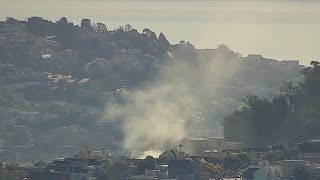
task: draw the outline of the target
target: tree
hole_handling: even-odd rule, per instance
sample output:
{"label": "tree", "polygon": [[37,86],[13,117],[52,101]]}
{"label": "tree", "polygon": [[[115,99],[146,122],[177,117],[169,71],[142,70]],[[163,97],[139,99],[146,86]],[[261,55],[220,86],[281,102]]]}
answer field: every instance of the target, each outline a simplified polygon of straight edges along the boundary
{"label": "tree", "polygon": [[149,29],[147,28],[146,27],[143,31],[143,34],[149,39],[153,42],[156,42],[157,41],[157,37],[155,33]]}
{"label": "tree", "polygon": [[97,29],[95,29],[99,32],[107,32],[107,28],[105,24],[101,23],[97,23]]}
{"label": "tree", "polygon": [[247,106],[248,107],[251,109],[253,109],[257,108],[258,105],[261,100],[258,96],[254,95],[250,95],[246,97],[243,101]]}
{"label": "tree", "polygon": [[272,100],[272,103],[274,107],[275,112],[280,114],[282,116],[280,117],[285,117],[290,109],[288,102],[287,97],[283,95],[276,97]]}
{"label": "tree", "polygon": [[11,17],[7,17],[6,22],[9,23],[14,24],[12,23],[16,23],[19,21],[16,19]]}
{"label": "tree", "polygon": [[303,87],[307,94],[308,95],[316,95],[315,97],[320,97],[320,96],[318,96],[318,93],[320,89],[320,62],[316,61],[311,61],[310,65],[312,66],[307,68],[303,69],[302,73],[305,77],[305,81]]}
{"label": "tree", "polygon": [[[266,99],[262,99],[257,96],[250,95],[243,101],[247,106],[240,111],[236,111],[231,115],[224,118],[224,131],[226,139],[238,141],[258,146],[268,146],[275,143],[289,143],[298,140],[307,140],[319,137],[320,117],[320,63],[317,61],[312,61],[311,66],[306,68],[301,72],[305,77],[305,82],[298,85],[296,85],[291,82],[285,82],[280,89],[282,95],[273,98],[271,102]],[[274,158],[271,153],[269,158]],[[284,156],[292,156],[289,153]]]}
{"label": "tree", "polygon": [[60,18],[58,22],[57,20],[57,23],[66,24],[68,23],[68,21],[66,17],[62,17],[61,20]]}
{"label": "tree", "polygon": [[89,29],[93,29],[92,28],[91,20],[89,19],[82,19],[81,22],[81,28]]}
{"label": "tree", "polygon": [[293,104],[294,106],[293,101],[294,97],[299,93],[299,86],[297,85],[295,85],[291,82],[283,82],[283,84],[280,89],[280,92],[282,92],[288,100],[289,102],[289,106],[292,111],[293,111]]}
{"label": "tree", "polygon": [[162,32],[159,34],[158,41],[159,43],[166,47],[170,45],[170,44],[164,34]]}
{"label": "tree", "polygon": [[126,32],[128,32],[132,31],[133,28],[132,27],[130,24],[126,24],[124,28],[125,33]]}
{"label": "tree", "polygon": [[311,61],[310,64],[314,67],[316,67],[320,65],[320,62],[318,61]]}
{"label": "tree", "polygon": [[221,52],[226,52],[230,51],[229,47],[228,46],[224,44],[220,44],[220,46],[219,44],[217,50]]}
{"label": "tree", "polygon": [[124,26],[119,26],[116,30],[117,33],[123,33],[124,31]]}
{"label": "tree", "polygon": [[61,42],[61,43],[64,47],[65,48],[70,48],[72,46],[74,30],[74,26],[73,23],[69,23],[67,19],[68,18],[63,17],[56,22],[56,26],[55,30],[56,32],[57,40]]}
{"label": "tree", "polygon": [[217,49],[216,49],[218,53],[219,53],[227,57],[226,59],[230,59],[240,57],[242,56],[238,53],[233,52],[235,51],[230,50],[230,49],[227,45],[221,44],[219,45],[218,45]]}
{"label": "tree", "polygon": [[32,18],[28,18],[27,25],[27,29],[28,27],[29,32],[40,35],[52,35],[54,31],[54,23],[50,21],[42,19],[41,17],[30,17]]}
{"label": "tree", "polygon": [[[283,102],[283,98],[276,98],[271,102],[266,99],[262,99],[257,96],[250,95],[242,101],[247,105],[242,110],[234,112],[231,116],[224,118],[225,133],[226,137],[240,138],[247,143],[257,146],[265,147],[269,145],[278,140],[284,133],[283,129],[285,126],[286,115],[287,110],[286,101]],[[234,132],[238,132],[235,135]],[[241,139],[237,139],[238,141]]]}

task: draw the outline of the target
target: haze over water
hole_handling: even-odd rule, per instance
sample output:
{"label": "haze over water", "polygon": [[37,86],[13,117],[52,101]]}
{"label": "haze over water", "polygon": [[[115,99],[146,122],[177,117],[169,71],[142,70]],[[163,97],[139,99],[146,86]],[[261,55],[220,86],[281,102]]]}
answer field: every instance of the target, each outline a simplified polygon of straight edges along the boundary
{"label": "haze over water", "polygon": [[71,0],[67,1],[59,0],[54,1],[42,0],[31,0],[27,2],[23,0],[0,0],[0,18],[13,17],[19,19],[24,19],[31,16],[38,16],[55,21],[59,19],[63,16],[67,17],[69,21],[79,24],[82,18],[88,18],[95,22],[104,22],[110,30],[129,23],[141,32],[146,26],[157,33],[164,32],[171,43],[177,43],[181,40],[186,40],[193,44],[198,48],[215,48],[220,44],[226,44],[232,49],[240,53],[244,56],[248,54],[261,54],[265,57],[279,59],[297,59],[301,60],[303,64],[308,64],[312,60],[320,60],[320,55],[319,51],[320,43],[320,3],[310,1],[306,2],[298,1],[283,1],[279,2],[265,1],[201,1],[189,0],[185,1],[179,0],[149,1],[123,0],[119,1],[111,0],[95,0],[91,1],[77,0]]}

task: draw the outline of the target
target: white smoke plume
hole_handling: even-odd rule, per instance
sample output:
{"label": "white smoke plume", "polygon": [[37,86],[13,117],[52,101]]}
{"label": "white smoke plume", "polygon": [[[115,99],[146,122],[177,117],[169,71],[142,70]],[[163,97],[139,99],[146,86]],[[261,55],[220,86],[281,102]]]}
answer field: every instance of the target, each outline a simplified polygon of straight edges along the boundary
{"label": "white smoke plume", "polygon": [[178,148],[180,142],[187,136],[189,131],[197,127],[203,118],[195,116],[198,112],[203,112],[207,108],[211,98],[218,92],[215,88],[223,81],[229,78],[233,73],[227,70],[234,70],[237,65],[232,61],[233,65],[228,67],[231,63],[213,59],[211,60],[205,60],[199,59],[191,61],[182,61],[175,60],[172,66],[168,67],[167,71],[160,73],[156,81],[148,84],[148,88],[133,91],[125,96],[125,103],[122,104],[114,103],[107,104],[105,112],[106,119],[122,119],[125,123],[123,130],[125,136],[123,144],[124,149],[131,152],[134,157],[141,157],[149,154],[157,157],[162,151],[168,148]]}

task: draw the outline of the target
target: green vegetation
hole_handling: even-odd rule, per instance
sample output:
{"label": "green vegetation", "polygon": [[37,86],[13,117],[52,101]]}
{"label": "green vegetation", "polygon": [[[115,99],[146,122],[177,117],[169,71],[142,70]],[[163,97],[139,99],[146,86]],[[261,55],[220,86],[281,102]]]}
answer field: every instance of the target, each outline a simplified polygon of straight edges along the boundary
{"label": "green vegetation", "polygon": [[288,142],[296,140],[301,140],[317,138],[320,136],[318,129],[320,123],[319,119],[320,115],[319,111],[320,103],[320,64],[316,61],[312,61],[311,66],[304,69],[302,73],[305,77],[305,82],[294,86],[293,82],[283,83],[281,90],[281,94],[270,101],[266,99],[262,99],[256,96],[250,95],[243,102],[247,105],[224,119],[225,135],[226,139],[239,141],[258,146],[266,146],[280,142]]}

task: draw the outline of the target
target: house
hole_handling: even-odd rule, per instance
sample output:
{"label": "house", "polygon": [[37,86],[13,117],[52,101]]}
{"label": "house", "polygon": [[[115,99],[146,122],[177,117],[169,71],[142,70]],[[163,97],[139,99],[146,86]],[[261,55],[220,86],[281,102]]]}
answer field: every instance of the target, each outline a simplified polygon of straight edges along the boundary
{"label": "house", "polygon": [[42,57],[40,58],[45,59],[50,59],[51,58],[51,54],[44,54],[40,56]]}
{"label": "house", "polygon": [[164,152],[159,156],[159,160],[163,162],[169,162],[170,160],[183,159],[185,157],[185,153],[183,152],[178,151],[180,150],[174,149],[169,149],[171,150],[167,150]]}
{"label": "house", "polygon": [[242,176],[243,180],[267,180],[268,178],[268,171],[264,168],[261,166],[250,166],[247,170],[242,173]]}
{"label": "house", "polygon": [[168,165],[169,178],[171,179],[182,180],[193,180],[195,179],[194,170],[192,164],[193,163],[189,160],[171,160]]}

